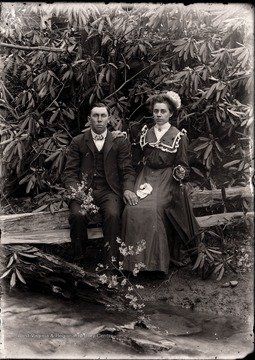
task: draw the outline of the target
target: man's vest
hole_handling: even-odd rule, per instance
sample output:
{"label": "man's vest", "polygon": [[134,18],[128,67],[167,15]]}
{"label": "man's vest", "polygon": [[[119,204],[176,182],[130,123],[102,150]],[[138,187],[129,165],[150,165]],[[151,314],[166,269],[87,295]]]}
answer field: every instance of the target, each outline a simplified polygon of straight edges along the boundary
{"label": "man's vest", "polygon": [[94,156],[95,154],[95,171],[93,179],[94,186],[92,187],[96,188],[109,187],[108,183],[107,183],[105,174],[104,165],[104,145],[100,152],[98,150],[95,145]]}

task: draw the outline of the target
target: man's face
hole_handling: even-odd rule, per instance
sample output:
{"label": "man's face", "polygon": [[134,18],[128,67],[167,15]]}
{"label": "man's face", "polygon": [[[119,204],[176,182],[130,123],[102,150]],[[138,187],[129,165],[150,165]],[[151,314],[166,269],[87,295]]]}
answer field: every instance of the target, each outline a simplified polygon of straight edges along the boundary
{"label": "man's face", "polygon": [[88,119],[90,123],[91,129],[97,134],[101,134],[106,130],[108,122],[109,115],[106,107],[94,107],[91,111],[91,113]]}

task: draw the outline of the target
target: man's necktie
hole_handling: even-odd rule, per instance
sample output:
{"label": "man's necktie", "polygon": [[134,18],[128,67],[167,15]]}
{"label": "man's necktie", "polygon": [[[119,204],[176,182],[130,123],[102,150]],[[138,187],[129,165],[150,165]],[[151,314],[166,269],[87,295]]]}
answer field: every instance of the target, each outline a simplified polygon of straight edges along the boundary
{"label": "man's necktie", "polygon": [[102,135],[95,135],[94,140],[103,140],[104,138],[104,136]]}

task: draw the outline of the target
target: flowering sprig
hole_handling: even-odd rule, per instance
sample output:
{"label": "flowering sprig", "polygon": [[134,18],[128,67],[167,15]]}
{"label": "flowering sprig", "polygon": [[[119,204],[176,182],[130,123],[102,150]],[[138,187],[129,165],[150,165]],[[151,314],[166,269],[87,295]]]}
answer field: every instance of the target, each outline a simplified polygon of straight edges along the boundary
{"label": "flowering sprig", "polygon": [[[129,302],[129,306],[135,310],[142,311],[142,309],[145,305],[144,304],[142,295],[140,294],[138,290],[143,288],[143,286],[138,284],[133,285],[128,277],[124,274],[123,261],[119,261],[118,264],[116,258],[112,256],[110,263],[113,270],[117,271],[118,275],[113,275],[104,273],[101,275],[98,274],[99,280],[102,284],[106,284],[108,288],[118,289],[123,292],[126,291],[125,297]],[[119,249],[120,253],[124,256],[128,256],[137,255],[145,249],[146,244],[145,240],[142,240],[133,246],[126,246],[124,242],[119,238],[115,239],[119,245]],[[145,269],[145,264],[141,262],[136,264],[132,273],[135,277],[143,267]],[[104,267],[102,264],[98,264],[96,268],[96,272],[101,273],[99,272],[107,271],[111,270],[109,266]]]}
{"label": "flowering sprig", "polygon": [[117,237],[116,242],[120,244],[119,249],[120,253],[124,256],[133,255],[137,255],[143,251],[146,247],[146,241],[144,240],[142,240],[135,245],[131,246],[126,246],[126,245],[119,237],[118,239]]}
{"label": "flowering sprig", "polygon": [[77,189],[71,186],[70,185],[71,194],[70,192],[66,195],[67,199],[72,200],[76,200],[81,203],[81,209],[80,211],[82,215],[86,215],[89,218],[93,217],[94,215],[98,213],[99,207],[94,204],[94,200],[92,194],[92,189],[87,187],[87,181],[85,176],[79,185],[78,183],[77,185]]}
{"label": "flowering sprig", "polygon": [[238,249],[238,253],[236,257],[237,263],[236,265],[237,269],[235,269],[241,273],[250,272],[252,271],[252,250],[243,246],[242,246]]}

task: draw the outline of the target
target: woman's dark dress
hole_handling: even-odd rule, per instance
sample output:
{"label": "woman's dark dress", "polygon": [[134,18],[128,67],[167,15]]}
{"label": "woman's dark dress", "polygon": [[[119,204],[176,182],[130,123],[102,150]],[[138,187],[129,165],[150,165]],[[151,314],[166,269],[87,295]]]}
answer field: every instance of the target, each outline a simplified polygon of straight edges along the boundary
{"label": "woman's dark dress", "polygon": [[[138,204],[135,206],[126,205],[122,218],[122,239],[127,246],[131,246],[142,240],[146,240],[146,249],[137,255],[129,255],[124,258],[124,270],[133,271],[136,263],[143,262],[146,266],[145,271],[161,271],[167,274],[169,269],[170,257],[179,257],[178,250],[174,254],[172,250],[175,240],[176,231],[173,232],[174,229],[165,210],[170,209],[170,216],[175,215],[175,207],[179,202],[184,203],[177,196],[181,194],[180,189],[180,183],[172,177],[174,167],[181,164],[188,172],[187,149],[187,139],[185,130],[180,131],[175,127],[171,127],[158,142],[154,131],[154,127],[148,130],[145,126],[140,142],[144,152],[144,166],[137,178],[136,182],[135,191],[140,188],[140,184],[149,183],[153,189],[151,193],[144,198],[139,200]],[[187,216],[186,211],[182,211],[180,215],[180,206],[176,215],[183,217]]]}

